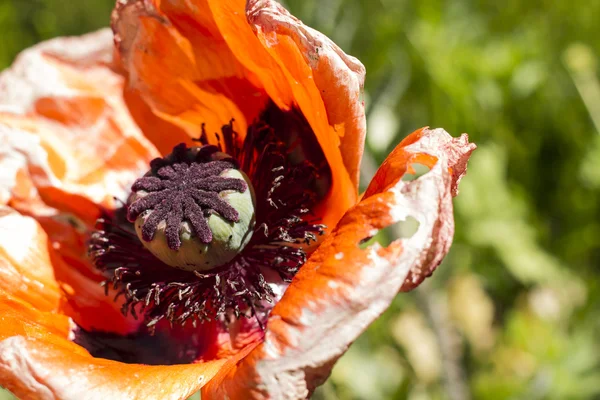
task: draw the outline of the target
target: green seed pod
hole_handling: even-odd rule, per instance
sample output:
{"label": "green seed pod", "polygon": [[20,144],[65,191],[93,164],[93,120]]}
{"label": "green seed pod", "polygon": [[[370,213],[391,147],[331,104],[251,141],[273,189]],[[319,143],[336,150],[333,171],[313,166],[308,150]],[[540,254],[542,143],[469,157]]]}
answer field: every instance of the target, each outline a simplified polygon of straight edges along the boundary
{"label": "green seed pod", "polygon": [[255,198],[251,182],[244,172],[236,169],[229,156],[223,153],[214,153],[206,160],[189,162],[191,157],[197,158],[198,148],[192,148],[173,162],[173,156],[166,157],[167,165],[160,169],[151,171],[133,185],[134,192],[129,201],[128,217],[134,224],[136,232],[142,243],[152,254],[168,265],[190,271],[207,271],[231,261],[251,240],[255,223]]}

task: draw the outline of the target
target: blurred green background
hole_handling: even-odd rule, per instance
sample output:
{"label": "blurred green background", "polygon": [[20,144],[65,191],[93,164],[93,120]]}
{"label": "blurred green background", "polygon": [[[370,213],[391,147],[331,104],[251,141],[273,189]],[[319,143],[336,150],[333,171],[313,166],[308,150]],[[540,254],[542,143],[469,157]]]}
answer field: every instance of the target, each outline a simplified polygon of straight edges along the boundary
{"label": "blurred green background", "polygon": [[[315,394],[315,399],[600,399],[600,89],[598,63],[600,52],[600,1],[369,0],[286,0],[285,5],[304,22],[326,33],[348,53],[358,57],[367,66],[366,97],[369,131],[363,177],[365,183],[388,152],[406,135],[420,126],[442,127],[454,135],[467,131],[479,147],[472,158],[455,205],[457,231],[451,253],[432,278],[418,290],[398,296],[390,309],[355,343],[335,367],[330,380]],[[62,35],[78,34],[106,26],[114,0],[0,0],[0,69],[8,66],[19,51],[44,39]]]}

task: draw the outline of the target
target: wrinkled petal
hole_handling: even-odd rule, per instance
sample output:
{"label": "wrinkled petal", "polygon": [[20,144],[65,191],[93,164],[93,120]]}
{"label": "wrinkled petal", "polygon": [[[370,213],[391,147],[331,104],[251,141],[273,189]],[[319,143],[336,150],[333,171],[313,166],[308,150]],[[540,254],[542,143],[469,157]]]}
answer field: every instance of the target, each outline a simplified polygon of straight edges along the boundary
{"label": "wrinkled petal", "polygon": [[364,79],[364,67],[354,58],[346,55],[324,35],[307,27],[273,2],[248,2],[246,15],[245,1],[128,0],[119,2],[113,17],[113,27],[121,61],[128,78],[127,101],[136,119],[144,131],[163,153],[168,152],[173,145],[186,138],[199,136],[203,122],[209,134],[219,131],[221,126],[234,117],[236,129],[243,137],[248,123],[254,120],[270,98],[281,109],[299,108],[311,126],[333,171],[332,188],[322,207],[325,224],[333,225],[357,199],[358,172],[365,134],[364,106],[360,98]]}
{"label": "wrinkled petal", "polygon": [[[267,399],[304,399],[327,378],[334,363],[366,327],[383,312],[406,283],[407,277],[412,273],[412,282],[424,278],[416,272],[426,274],[433,270],[447,252],[453,235],[452,195],[456,192],[456,184],[465,171],[466,160],[476,146],[468,144],[467,135],[453,140],[443,129],[430,130],[424,129],[412,134],[399,145],[386,161],[360,202],[346,213],[334,231],[310,257],[273,310],[266,329],[264,342],[257,347],[239,364],[229,370],[222,370],[203,390],[203,399]],[[397,239],[385,248],[375,244],[363,249],[361,244],[380,230],[400,221],[405,221],[410,215],[420,223],[417,232],[409,239]],[[402,181],[402,177],[416,161],[432,167],[428,173],[413,181]]]}
{"label": "wrinkled petal", "polygon": [[[122,96],[124,80],[112,67],[113,42],[110,30],[106,29],[77,38],[62,38],[42,43],[23,52],[9,69],[0,74],[0,202],[36,218],[48,235],[48,243],[60,256],[52,261],[55,275],[60,281],[73,317],[83,326],[122,332],[130,325],[119,313],[117,304],[108,301],[99,283],[103,277],[93,269],[86,256],[86,233],[93,225],[101,210],[100,206],[111,207],[115,205],[114,196],[124,200],[134,179],[146,171],[149,161],[159,154],[135,124],[129,113]],[[9,248],[17,245],[10,236],[1,245]]]}
{"label": "wrinkled petal", "polygon": [[[451,179],[450,195],[455,197],[458,193],[458,185],[462,177],[466,173],[467,163],[471,153],[477,146],[468,142],[468,135],[463,135],[458,138],[453,138],[441,129],[431,130],[424,128],[416,131],[403,140],[382,164],[363,195],[363,199],[387,190],[397,184],[398,177],[408,173],[414,173],[413,164],[420,164],[432,169],[440,158],[445,157]],[[432,274],[450,248],[453,234],[453,225],[445,224],[439,224],[431,236],[437,238],[441,251],[431,254],[432,258],[425,263],[415,263],[406,278],[401,290],[408,291],[418,286],[424,279]],[[452,208],[440,210],[441,217],[452,220]],[[447,215],[442,215],[444,211]]]}
{"label": "wrinkled petal", "polygon": [[113,46],[110,30],[105,29],[79,38],[63,38],[45,42],[23,52],[12,66],[0,75],[0,202],[38,215],[50,213],[43,205],[72,212],[82,218],[94,219],[97,213],[94,203],[109,206],[114,205],[113,196],[123,197],[131,182],[147,169],[148,162],[158,154],[133,121],[122,98],[123,78],[111,68]]}

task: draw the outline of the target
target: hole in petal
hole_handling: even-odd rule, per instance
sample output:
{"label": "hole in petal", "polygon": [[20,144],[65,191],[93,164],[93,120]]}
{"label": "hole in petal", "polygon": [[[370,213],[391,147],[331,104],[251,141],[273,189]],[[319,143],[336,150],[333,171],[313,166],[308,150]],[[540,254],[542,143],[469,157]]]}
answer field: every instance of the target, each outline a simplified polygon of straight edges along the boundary
{"label": "hole in petal", "polygon": [[428,166],[418,163],[414,163],[410,166],[411,168],[413,173],[408,172],[402,176],[402,181],[412,181],[417,179],[424,175],[430,171],[430,169]]}
{"label": "hole in petal", "polygon": [[370,237],[363,238],[358,244],[359,248],[361,249],[365,249],[369,247],[374,243],[377,242],[376,238],[373,236],[368,236]]}
{"label": "hole in petal", "polygon": [[381,231],[375,231],[378,232],[373,235],[374,236],[369,236],[362,239],[358,244],[359,248],[361,249],[365,249],[369,247],[373,244],[376,243],[380,243],[380,239],[379,236]]}
{"label": "hole in petal", "polygon": [[403,239],[410,239],[418,230],[420,224],[418,220],[412,216],[408,216],[405,220],[396,222],[396,223],[384,228],[384,231],[389,232],[388,237],[392,237],[394,241],[395,240],[400,238]]}
{"label": "hole in petal", "polygon": [[409,239],[417,232],[420,224],[414,217],[408,216],[405,220],[399,221],[375,232],[372,236],[367,237],[361,240],[358,244],[359,248],[365,249],[371,246],[372,244],[377,243],[386,248],[393,241],[399,239]]}

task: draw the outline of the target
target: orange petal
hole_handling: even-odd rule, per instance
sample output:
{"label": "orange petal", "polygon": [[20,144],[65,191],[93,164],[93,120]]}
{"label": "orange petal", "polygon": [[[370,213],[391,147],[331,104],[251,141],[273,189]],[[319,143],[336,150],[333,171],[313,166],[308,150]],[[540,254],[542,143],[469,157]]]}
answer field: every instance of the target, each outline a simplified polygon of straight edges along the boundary
{"label": "orange petal", "polygon": [[[195,364],[164,366],[152,366],[132,364],[126,364],[90,356],[85,349],[68,340],[69,322],[66,317],[39,311],[23,304],[0,291],[0,311],[2,318],[0,329],[0,383],[21,399],[72,399],[76,398],[119,399],[185,399],[198,390],[217,373],[220,368],[228,363],[235,363],[238,358],[222,359]],[[236,357],[241,357],[245,353],[241,353]]]}
{"label": "orange petal", "polygon": [[[0,290],[43,311],[66,313],[85,329],[94,329],[122,333],[134,331],[140,322],[124,317],[119,310],[120,306],[104,295],[104,290],[98,283],[104,279],[100,276],[95,276],[86,261],[82,261],[80,255],[76,256],[67,264],[59,252],[64,249],[67,256],[82,246],[80,234],[66,221],[62,222],[52,218],[40,217],[41,225],[33,218],[24,216],[6,206],[0,206]],[[57,232],[53,239],[48,232]],[[87,263],[83,267],[78,263]]]}
{"label": "orange petal", "polygon": [[[305,25],[274,0],[248,0],[246,7],[246,13],[249,24],[266,51],[281,69],[291,88],[294,99],[313,128],[332,166],[339,166],[337,162],[340,157],[356,192],[358,186],[359,170],[362,157],[366,127],[364,104],[361,98],[364,84],[365,69],[358,59],[346,54],[333,42],[323,34]],[[270,74],[258,75],[263,82],[264,87],[269,87],[276,75]],[[233,46],[237,35],[228,35],[227,39],[236,54],[243,54],[243,48]],[[210,8],[224,7],[224,2],[212,2]],[[224,20],[217,17],[217,22]]]}
{"label": "orange petal", "polygon": [[[163,154],[170,152],[175,144],[199,137],[204,122],[208,133],[220,132],[220,128],[234,118],[238,132],[245,134],[247,124],[256,118],[268,99],[263,90],[252,84],[244,67],[238,62],[221,36],[205,1],[191,2],[183,1],[132,0],[117,3],[112,23],[121,63],[128,77],[128,101],[141,127]],[[150,120],[140,119],[151,114]]]}
{"label": "orange petal", "polygon": [[48,249],[49,244],[47,237],[39,225],[31,218],[24,217],[15,211],[5,206],[0,206],[0,289],[11,295],[28,303],[43,311],[57,311],[60,301],[60,290],[55,278]]}
{"label": "orange petal", "polygon": [[300,109],[311,126],[332,169],[332,189],[318,213],[324,215],[324,224],[334,226],[346,210],[356,202],[360,162],[362,156],[366,126],[363,102],[361,98],[365,74],[364,66],[355,58],[347,55],[327,37],[319,32],[306,26],[274,0],[250,0],[246,2],[246,22],[239,17],[244,1],[209,1],[210,8],[225,39],[241,63],[255,74],[261,85],[280,108],[287,109],[294,106]]}
{"label": "orange petal", "polygon": [[325,36],[305,26],[273,2],[248,2],[246,14],[244,0],[219,1],[211,0],[191,2],[183,0],[158,1],[130,0],[118,3],[113,19],[120,58],[129,80],[127,99],[134,115],[146,133],[163,153],[169,152],[172,146],[187,137],[199,137],[201,124],[206,123],[208,133],[218,132],[222,125],[235,118],[237,131],[243,136],[248,123],[255,119],[270,97],[282,110],[299,107],[311,126],[333,171],[332,188],[319,214],[325,214],[324,223],[333,226],[357,198],[358,174],[364,141],[365,128],[364,107],[360,98],[364,77],[364,67],[354,58],[346,55]]}
{"label": "orange petal", "polygon": [[148,162],[159,154],[143,135],[130,116],[122,97],[124,79],[111,68],[113,47],[111,32],[107,29],[77,38],[60,38],[40,44],[23,52],[11,68],[0,74],[0,168],[3,185],[0,189],[0,200],[20,210],[36,215],[51,213],[51,208],[68,211],[84,219],[94,219],[98,211],[94,203],[112,206],[114,195],[123,198],[131,182],[148,168]]}
{"label": "orange petal", "polygon": [[[431,130],[423,129],[412,134],[396,148],[376,175],[367,193],[360,202],[346,213],[332,233],[311,256],[273,310],[267,326],[264,342],[255,349],[239,364],[227,371],[223,371],[203,389],[203,398],[215,399],[282,398],[296,399],[305,398],[327,378],[334,363],[363,330],[386,309],[405,283],[410,271],[432,271],[448,251],[453,236],[452,195],[458,181],[465,171],[466,160],[476,146],[468,143],[466,135],[453,140],[443,129]],[[379,230],[405,219],[410,216],[420,223],[418,231],[410,238],[396,240],[385,248],[376,244],[364,249],[359,245]],[[415,160],[432,165],[430,172],[411,182],[400,180]]]}

